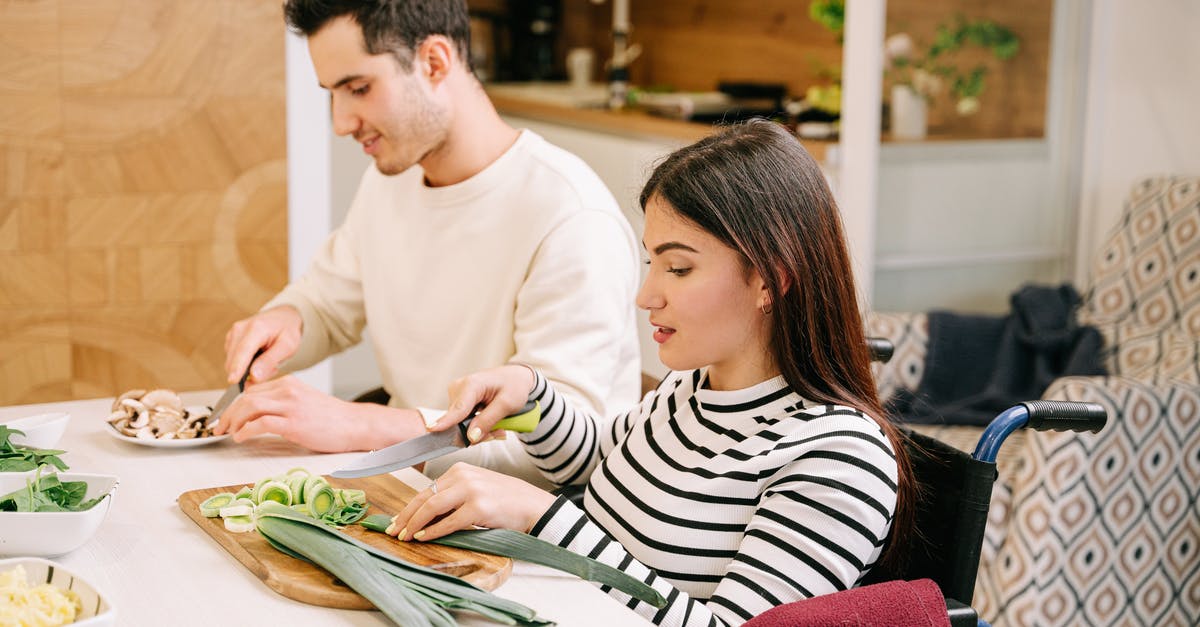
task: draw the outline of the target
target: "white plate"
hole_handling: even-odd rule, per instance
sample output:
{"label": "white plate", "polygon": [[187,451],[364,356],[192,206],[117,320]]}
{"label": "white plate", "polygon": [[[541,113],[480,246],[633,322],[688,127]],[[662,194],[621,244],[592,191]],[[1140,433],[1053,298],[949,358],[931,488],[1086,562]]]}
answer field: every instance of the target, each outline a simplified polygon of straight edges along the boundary
{"label": "white plate", "polygon": [[106,424],[103,431],[115,439],[143,446],[162,448],[188,448],[208,445],[220,442],[228,438],[230,434],[186,439],[142,439],[122,434],[110,425]]}

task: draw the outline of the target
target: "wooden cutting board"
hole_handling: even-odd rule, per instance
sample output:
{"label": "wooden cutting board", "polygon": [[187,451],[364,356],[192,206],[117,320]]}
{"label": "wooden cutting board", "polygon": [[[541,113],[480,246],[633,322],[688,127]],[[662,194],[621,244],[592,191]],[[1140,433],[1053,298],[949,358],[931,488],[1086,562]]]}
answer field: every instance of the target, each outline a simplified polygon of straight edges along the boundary
{"label": "wooden cutting board", "polygon": [[[242,485],[198,489],[183,493],[177,498],[181,510],[232,555],[272,589],[287,597],[309,604],[343,609],[375,609],[372,604],[319,567],[286,555],[275,549],[256,531],[237,533],[226,530],[221,518],[205,518],[199,511],[199,504],[219,492],[236,492]],[[344,532],[375,547],[414,563],[452,574],[485,589],[495,589],[508,578],[512,569],[512,559],[428,543],[400,542],[391,536],[367,530],[356,524],[345,526]],[[389,474],[346,480],[326,477],[333,488],[365,489],[370,506],[368,515],[381,513],[395,515],[417,493],[414,489]]]}

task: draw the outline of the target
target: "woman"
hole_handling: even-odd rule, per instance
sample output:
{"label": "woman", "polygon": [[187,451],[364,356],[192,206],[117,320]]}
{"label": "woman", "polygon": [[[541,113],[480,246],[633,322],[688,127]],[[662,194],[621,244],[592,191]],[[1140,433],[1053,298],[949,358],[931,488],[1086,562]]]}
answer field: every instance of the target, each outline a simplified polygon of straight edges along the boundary
{"label": "woman", "polygon": [[460,463],[398,513],[389,531],[403,540],[427,540],[473,525],[523,530],[646,579],[669,599],[661,611],[637,601],[630,607],[659,625],[738,624],[776,605],[851,587],[911,530],[912,478],[897,431],[884,419],[869,369],[869,357],[838,211],[819,169],[797,140],[775,124],[759,120],[729,128],[671,155],[655,169],[641,195],[649,270],[637,301],[648,313],[662,362],[673,370],[637,407],[606,422],[596,422],[577,411],[532,368],[513,364],[468,376],[452,384],[450,409],[433,428],[440,430],[467,418],[471,409],[485,406],[472,420],[468,438],[477,442],[500,419],[533,397],[541,401],[543,417],[536,431],[520,436],[539,468],[559,486],[586,481],[585,514],[570,502],[512,478]]}

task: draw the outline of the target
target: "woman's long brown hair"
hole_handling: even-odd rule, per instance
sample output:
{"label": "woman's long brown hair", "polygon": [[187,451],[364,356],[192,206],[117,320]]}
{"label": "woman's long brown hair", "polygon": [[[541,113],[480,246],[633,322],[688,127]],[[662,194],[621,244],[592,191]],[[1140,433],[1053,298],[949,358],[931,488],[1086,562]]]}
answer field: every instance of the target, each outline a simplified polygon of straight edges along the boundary
{"label": "woman's long brown hair", "polygon": [[727,128],[675,152],[656,167],[642,191],[639,201],[644,209],[651,196],[660,196],[677,212],[740,253],[763,278],[770,293],[772,325],[771,349],[776,364],[790,387],[807,400],[856,407],[875,420],[891,442],[899,464],[897,505],[884,552],[875,566],[894,571],[913,532],[916,489],[903,435],[886,417],[876,391],[854,279],[839,210],[819,166],[795,137],[778,125],[765,120],[754,120]]}

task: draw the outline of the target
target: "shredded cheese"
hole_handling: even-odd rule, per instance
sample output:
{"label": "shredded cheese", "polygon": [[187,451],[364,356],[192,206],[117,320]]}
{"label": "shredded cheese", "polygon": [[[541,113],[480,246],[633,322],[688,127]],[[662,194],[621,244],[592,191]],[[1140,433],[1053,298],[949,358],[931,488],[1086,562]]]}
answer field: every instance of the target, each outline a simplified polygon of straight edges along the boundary
{"label": "shredded cheese", "polygon": [[35,586],[28,584],[24,567],[19,565],[6,572],[0,572],[0,626],[27,627],[54,627],[74,622],[82,610],[80,600],[74,592],[69,590],[63,591],[50,584],[45,583]]}

